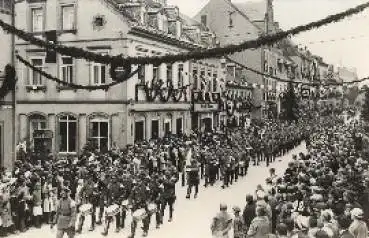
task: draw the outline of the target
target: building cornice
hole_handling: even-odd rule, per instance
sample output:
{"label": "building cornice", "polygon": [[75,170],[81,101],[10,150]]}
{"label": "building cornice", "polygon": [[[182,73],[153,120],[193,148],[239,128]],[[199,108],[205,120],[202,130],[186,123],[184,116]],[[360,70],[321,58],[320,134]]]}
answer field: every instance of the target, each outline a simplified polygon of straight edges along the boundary
{"label": "building cornice", "polygon": [[135,26],[134,28],[133,26],[129,32],[130,34],[139,36],[144,37],[150,39],[168,44],[173,46],[177,46],[177,47],[190,50],[204,48],[199,45],[196,45],[190,42],[181,41],[175,38],[176,37],[171,37],[165,34],[155,33],[154,32],[147,29]]}

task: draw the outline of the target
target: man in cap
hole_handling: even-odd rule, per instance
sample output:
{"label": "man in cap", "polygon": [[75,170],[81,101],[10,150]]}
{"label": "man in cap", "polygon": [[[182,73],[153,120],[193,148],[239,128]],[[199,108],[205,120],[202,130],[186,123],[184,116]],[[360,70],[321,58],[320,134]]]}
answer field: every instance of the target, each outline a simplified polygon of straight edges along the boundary
{"label": "man in cap", "polygon": [[191,161],[191,165],[189,166],[187,166],[186,171],[188,174],[188,185],[186,198],[189,199],[191,194],[192,187],[195,187],[195,193],[194,198],[196,198],[198,194],[198,186],[200,181],[199,168],[196,160],[192,159]]}
{"label": "man in cap", "polygon": [[228,234],[232,227],[232,218],[228,212],[227,211],[227,205],[225,204],[220,204],[220,212],[214,217],[211,225],[211,229],[213,238],[229,238]]}
{"label": "man in cap", "polygon": [[56,237],[59,238],[63,238],[65,232],[69,238],[74,238],[75,234],[76,211],[76,203],[71,199],[69,195],[70,191],[68,188],[64,187],[61,192],[61,198],[57,206],[57,210],[55,220],[56,225],[57,223],[57,233]]}

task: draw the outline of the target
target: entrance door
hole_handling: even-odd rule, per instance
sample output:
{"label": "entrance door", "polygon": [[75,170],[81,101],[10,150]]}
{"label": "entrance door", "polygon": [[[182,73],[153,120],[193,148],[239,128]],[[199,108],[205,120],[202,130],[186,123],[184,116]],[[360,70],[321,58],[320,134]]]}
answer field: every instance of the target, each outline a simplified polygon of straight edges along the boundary
{"label": "entrance door", "polygon": [[184,133],[183,132],[183,122],[182,118],[177,118],[176,121],[176,131],[177,135],[180,134]]}
{"label": "entrance door", "polygon": [[152,120],[151,125],[152,123],[151,128],[151,138],[153,139],[157,139],[159,135],[159,121],[157,120]]}
{"label": "entrance door", "polygon": [[168,135],[170,131],[170,122],[166,122],[165,124],[164,122],[164,129],[165,135]]}
{"label": "entrance door", "polygon": [[143,141],[144,139],[144,121],[137,121],[139,122],[135,122],[135,142],[139,141]]}
{"label": "entrance door", "polygon": [[202,123],[204,128],[204,132],[211,132],[212,130],[212,119],[210,118],[204,118],[203,120],[202,118]]}

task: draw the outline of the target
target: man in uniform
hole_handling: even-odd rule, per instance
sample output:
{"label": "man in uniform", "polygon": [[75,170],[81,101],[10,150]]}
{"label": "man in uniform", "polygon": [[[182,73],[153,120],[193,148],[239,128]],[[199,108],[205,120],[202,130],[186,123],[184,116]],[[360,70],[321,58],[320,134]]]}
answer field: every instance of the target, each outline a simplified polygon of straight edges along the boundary
{"label": "man in uniform", "polygon": [[[119,182],[119,179],[115,176],[117,175],[113,175],[111,183],[108,186],[107,194],[108,194],[107,198],[107,202],[108,206],[114,205],[115,204],[119,206],[120,206],[122,201],[123,187]],[[113,218],[112,216],[107,216],[105,220],[105,223],[104,230],[102,233],[104,236],[108,235],[110,224]],[[115,216],[116,228],[116,232],[117,234],[120,230],[120,225],[121,217],[120,219],[120,214],[119,211]]]}
{"label": "man in uniform", "polygon": [[[143,181],[141,181],[137,179],[136,184],[132,190],[129,199],[130,200],[130,204],[132,204],[132,214],[139,209],[145,209],[147,215],[148,213],[149,215],[148,206],[148,199],[149,201],[148,193],[148,189]],[[148,233],[149,227],[149,216],[146,216],[143,220],[143,236],[146,237]],[[137,225],[137,220],[133,218],[131,225],[131,234],[128,238],[134,238],[135,236]]]}
{"label": "man in uniform", "polygon": [[[94,183],[91,177],[90,176],[86,182],[85,181],[79,195],[81,199],[81,203],[80,205],[86,204],[90,202],[92,197],[94,187]],[[85,214],[81,213],[79,219],[77,231],[77,233],[81,233],[83,225],[85,218]],[[93,231],[94,229],[94,220],[92,216],[92,223],[90,227],[89,231]]]}
{"label": "man in uniform", "polygon": [[56,237],[59,238],[63,238],[65,232],[69,238],[74,238],[75,234],[76,211],[76,206],[75,202],[71,199],[69,195],[70,191],[68,188],[64,187],[61,192],[61,198],[57,206],[57,210],[55,218],[55,222],[57,225],[57,233]]}
{"label": "man in uniform", "polygon": [[161,198],[161,219],[162,217],[163,219],[166,206],[167,204],[169,208],[169,218],[168,222],[171,222],[173,217],[173,205],[176,199],[175,185],[178,180],[177,174],[170,173],[168,170],[165,174],[165,177],[163,183],[163,192]]}
{"label": "man in uniform", "polygon": [[188,185],[186,198],[189,199],[191,194],[192,187],[195,187],[195,193],[194,198],[197,198],[198,192],[198,187],[200,180],[199,174],[199,170],[196,159],[195,161],[193,158],[191,161],[191,165],[186,168],[188,175]]}

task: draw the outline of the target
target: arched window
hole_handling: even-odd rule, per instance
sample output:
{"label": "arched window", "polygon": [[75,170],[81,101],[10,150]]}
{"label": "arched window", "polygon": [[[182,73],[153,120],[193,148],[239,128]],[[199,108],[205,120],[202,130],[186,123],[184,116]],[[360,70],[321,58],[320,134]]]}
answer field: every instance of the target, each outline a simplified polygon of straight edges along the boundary
{"label": "arched window", "polygon": [[94,117],[90,119],[89,129],[89,133],[90,139],[92,139],[97,147],[100,151],[104,151],[109,150],[110,146],[110,138],[109,119],[106,117],[98,116],[100,117]]}
{"label": "arched window", "polygon": [[63,115],[59,117],[59,134],[58,132],[59,140],[59,151],[68,153],[73,152],[77,152],[77,118],[71,115]]}
{"label": "arched window", "polygon": [[47,127],[47,122],[46,117],[40,114],[33,114],[29,116],[29,136],[32,142],[33,140],[33,135],[36,130],[45,130]]}

